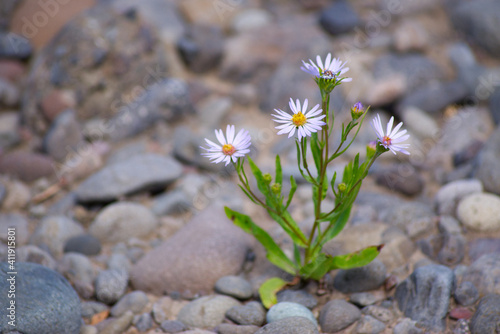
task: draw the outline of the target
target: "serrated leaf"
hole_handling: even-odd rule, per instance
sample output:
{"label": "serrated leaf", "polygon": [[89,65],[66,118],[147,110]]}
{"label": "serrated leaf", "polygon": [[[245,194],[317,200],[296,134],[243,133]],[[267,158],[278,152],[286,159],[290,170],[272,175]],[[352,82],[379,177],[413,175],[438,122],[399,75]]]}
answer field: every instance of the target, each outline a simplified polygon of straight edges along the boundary
{"label": "serrated leaf", "polygon": [[296,266],[284,253],[268,233],[253,222],[249,216],[234,211],[227,207],[225,207],[225,212],[228,218],[237,226],[243,229],[247,233],[251,234],[263,245],[266,250],[266,256],[270,262],[287,272],[295,276],[297,270]]}
{"label": "serrated leaf", "polygon": [[276,294],[289,283],[278,277],[274,277],[267,280],[261,285],[259,289],[259,293],[261,300],[262,304],[268,309],[277,303],[277,299]]}

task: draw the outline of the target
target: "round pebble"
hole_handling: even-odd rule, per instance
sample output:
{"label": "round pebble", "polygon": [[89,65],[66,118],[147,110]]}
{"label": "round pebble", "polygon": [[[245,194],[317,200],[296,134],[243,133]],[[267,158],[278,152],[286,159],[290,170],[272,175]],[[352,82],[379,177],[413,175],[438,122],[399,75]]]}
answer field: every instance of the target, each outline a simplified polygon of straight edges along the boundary
{"label": "round pebble", "polygon": [[177,333],[185,331],[187,329],[185,325],[180,321],[174,320],[166,320],[162,322],[160,326],[163,331],[163,332],[170,333]]}
{"label": "round pebble", "polygon": [[460,305],[467,306],[474,304],[479,298],[479,293],[477,289],[473,283],[468,281],[465,281],[458,285],[454,292],[454,297],[455,299]]}
{"label": "round pebble", "polygon": [[250,325],[261,326],[266,319],[266,314],[265,310],[259,302],[253,301],[245,305],[239,305],[231,307],[226,313],[226,317],[237,324],[242,325]]}
{"label": "round pebble", "polygon": [[277,295],[277,299],[278,303],[283,302],[290,302],[297,303],[303,305],[312,310],[313,308],[317,306],[318,302],[314,296],[307,292],[303,290],[280,290]]}
{"label": "round pebble", "polygon": [[124,314],[127,310],[131,310],[135,314],[140,313],[145,307],[149,300],[147,296],[144,292],[140,291],[133,291],[123,296],[111,309],[111,316],[118,317]]}
{"label": "round pebble", "polygon": [[252,288],[249,282],[242,278],[237,276],[222,276],[215,284],[215,291],[221,294],[227,295],[238,299],[243,300],[249,299],[252,295]]}
{"label": "round pebble", "polygon": [[309,319],[313,324],[317,325],[317,321],[311,311],[306,307],[300,304],[288,302],[281,302],[271,307],[268,312],[266,317],[268,324],[285,318],[292,317],[303,317]]}
{"label": "round pebble", "polygon": [[93,236],[88,234],[76,236],[67,240],[64,246],[64,253],[74,252],[79,253],[90,256],[96,255],[100,253],[101,249],[101,244],[99,240]]}
{"label": "round pebble", "polygon": [[457,215],[459,219],[466,227],[479,231],[495,231],[500,229],[500,198],[496,195],[488,193],[477,193],[468,196],[461,200],[457,208]]}
{"label": "round pebble", "polygon": [[341,299],[334,299],[325,304],[322,308],[319,315],[319,321],[322,331],[329,333],[334,333],[346,328],[352,324],[356,321],[361,317],[361,311],[355,306]]}
{"label": "round pebble", "polygon": [[193,300],[182,308],[179,313],[177,319],[189,327],[204,328],[212,328],[220,324],[224,320],[226,312],[232,307],[241,304],[235,299],[227,296],[217,295],[209,295],[211,296],[206,296]]}
{"label": "round pebble", "polygon": [[112,269],[110,270],[104,270],[100,272],[96,279],[95,284],[96,296],[98,300],[103,302],[107,304],[112,304],[119,300],[121,296],[125,293],[128,283],[128,275],[126,271],[117,269]]}

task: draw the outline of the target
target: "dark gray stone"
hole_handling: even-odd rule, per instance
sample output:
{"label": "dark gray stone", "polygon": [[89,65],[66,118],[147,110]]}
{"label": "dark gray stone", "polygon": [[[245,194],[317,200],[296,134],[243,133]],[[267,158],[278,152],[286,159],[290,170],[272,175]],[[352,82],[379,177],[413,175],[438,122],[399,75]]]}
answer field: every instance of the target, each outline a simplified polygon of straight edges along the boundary
{"label": "dark gray stone", "polygon": [[262,326],[266,319],[266,313],[264,309],[260,303],[254,301],[244,305],[239,305],[231,307],[226,313],[226,317],[237,324],[242,325],[247,325]]}
{"label": "dark gray stone", "polygon": [[33,49],[28,39],[20,35],[10,32],[2,32],[0,34],[0,58],[25,59],[29,58],[32,55]]}
{"label": "dark gray stone", "polygon": [[496,294],[489,294],[482,298],[480,301],[476,311],[470,321],[470,329],[472,334],[494,333],[498,333],[500,329],[499,327],[500,319],[500,295]]}
{"label": "dark gray stone", "polygon": [[187,328],[181,321],[175,320],[166,320],[162,322],[160,326],[163,331],[167,333],[178,333],[187,330]]}
{"label": "dark gray stone", "polygon": [[500,3],[493,0],[483,0],[471,2],[461,2],[455,7],[451,16],[453,25],[475,43],[494,56],[500,56],[500,34],[498,30],[498,25],[500,21]]}
{"label": "dark gray stone", "polygon": [[475,261],[485,254],[500,253],[500,239],[490,238],[478,238],[470,242],[468,247],[469,251],[469,256],[471,261]]}
{"label": "dark gray stone", "polygon": [[500,87],[497,87],[490,96],[489,101],[489,109],[496,125],[500,125]]}
{"label": "dark gray stone", "polygon": [[277,293],[277,299],[278,303],[281,302],[291,302],[303,305],[312,310],[313,308],[317,306],[318,302],[316,298],[305,290],[282,290]]}
{"label": "dark gray stone", "polygon": [[352,324],[356,321],[361,317],[361,311],[355,306],[341,299],[336,299],[330,301],[322,307],[318,318],[322,331],[328,333],[334,333],[346,328]]}
{"label": "dark gray stone", "polygon": [[446,327],[445,320],[448,310],[449,300],[454,282],[454,273],[448,268],[441,265],[426,265],[418,268],[404,281],[396,288],[395,297],[402,312],[407,316],[427,327],[441,331]]}
{"label": "dark gray stone", "polygon": [[[4,292],[0,296],[0,304],[3,308],[0,323],[0,332],[7,333],[14,328],[25,334],[79,334],[81,325],[81,307],[79,297],[66,279],[56,272],[38,264],[17,262],[14,268],[10,268],[8,263],[0,263],[0,290]],[[8,290],[15,290],[15,297],[9,298]],[[14,321],[15,327],[7,322]],[[14,270],[17,274],[8,274]],[[14,308],[14,311],[8,310],[8,307]],[[11,314],[15,316],[9,318]]]}
{"label": "dark gray stone", "polygon": [[200,26],[192,25],[186,35],[178,40],[177,44],[177,48],[183,60],[190,70],[196,73],[200,73],[207,72],[216,68],[220,63],[223,53],[224,39],[220,28],[215,26]]}
{"label": "dark gray stone", "polygon": [[285,333],[290,334],[319,334],[317,326],[307,319],[303,317],[289,317],[284,319],[278,320],[265,326],[258,330],[255,334],[281,334]]}
{"label": "dark gray stone", "polygon": [[110,312],[112,316],[117,317],[122,315],[129,310],[136,314],[140,313],[144,308],[149,301],[148,297],[144,292],[136,290],[129,293],[125,295],[112,307]]}
{"label": "dark gray stone", "polygon": [[216,330],[218,334],[253,334],[257,332],[260,328],[256,326],[244,325],[239,325],[229,324],[223,323],[216,327]]}
{"label": "dark gray stone", "polygon": [[88,234],[78,235],[67,240],[63,250],[65,253],[74,252],[83,254],[89,256],[96,255],[100,253],[101,249],[101,244],[99,240],[93,236]]}
{"label": "dark gray stone", "polygon": [[339,0],[341,1],[336,1],[327,8],[320,13],[319,22],[323,29],[324,29],[329,33],[334,35],[346,33],[352,30],[356,27],[360,25],[361,21],[358,15],[347,1]]}
{"label": "dark gray stone", "polygon": [[385,330],[386,325],[384,323],[369,315],[363,315],[359,320],[356,326],[356,329],[357,333],[362,334],[376,334],[380,333]]}
{"label": "dark gray stone", "polygon": [[499,165],[500,157],[500,127],[497,128],[487,141],[478,156],[477,163],[477,168],[474,176],[481,181],[484,187],[485,191],[500,194],[500,169]]}
{"label": "dark gray stone", "polygon": [[90,260],[82,254],[78,253],[66,253],[58,264],[57,270],[69,280],[82,298],[90,299],[94,294],[94,281],[96,277],[96,273]]}
{"label": "dark gray stone", "polygon": [[165,193],[156,197],[155,198],[151,209],[154,214],[158,216],[175,214],[184,212],[190,209],[192,205],[192,201],[183,191],[177,190],[173,190]]}
{"label": "dark gray stone", "polygon": [[478,291],[480,296],[483,296],[487,294],[500,294],[500,282],[498,278],[500,277],[500,253],[492,253],[490,254],[485,254],[471,264],[467,269],[462,278],[462,282],[469,281],[474,284]]}
{"label": "dark gray stone", "polygon": [[377,289],[384,283],[387,273],[385,265],[380,260],[376,259],[369,264],[363,267],[356,268],[345,270],[339,270],[334,280],[334,287],[338,290],[344,293],[362,292]]}
{"label": "dark gray stone", "polygon": [[152,328],[154,323],[152,315],[148,312],[149,313],[142,313],[144,314],[134,316],[133,323],[134,326],[141,332],[145,332]]}
{"label": "dark gray stone", "polygon": [[251,298],[252,294],[252,288],[249,282],[242,278],[238,276],[222,276],[215,284],[215,291],[221,294],[227,295],[241,300],[245,300]]}
{"label": "dark gray stone", "polygon": [[83,136],[80,124],[77,118],[74,110],[67,110],[62,112],[55,118],[46,134],[44,138],[43,145],[45,152],[46,152],[57,161],[63,161],[69,153],[78,152],[78,147],[83,145]]}
{"label": "dark gray stone", "polygon": [[97,277],[95,281],[95,286],[96,296],[98,300],[103,302],[107,304],[112,304],[119,300],[124,294],[126,290],[128,283],[128,275],[126,271],[122,270],[114,269],[108,270],[102,270]]}
{"label": "dark gray stone", "polygon": [[79,202],[108,202],[129,194],[144,190],[157,189],[164,187],[178,178],[179,178],[182,172],[182,166],[172,158],[155,154],[144,154],[133,157],[126,161],[108,166],[96,173],[92,175],[79,185],[75,192]]}
{"label": "dark gray stone", "polygon": [[109,307],[105,304],[100,302],[92,301],[84,301],[81,303],[82,313],[82,317],[90,319],[93,315],[97,314],[104,311],[109,310]]}
{"label": "dark gray stone", "polygon": [[424,187],[424,183],[423,179],[415,168],[408,164],[402,164],[380,169],[374,173],[377,184],[381,185],[393,191],[396,191],[404,195],[410,196],[414,196],[420,193]]}
{"label": "dark gray stone", "polygon": [[454,297],[457,302],[461,305],[466,306],[473,305],[479,298],[479,293],[477,289],[474,285],[474,284],[468,281],[464,281],[459,285],[456,288],[454,292]]}

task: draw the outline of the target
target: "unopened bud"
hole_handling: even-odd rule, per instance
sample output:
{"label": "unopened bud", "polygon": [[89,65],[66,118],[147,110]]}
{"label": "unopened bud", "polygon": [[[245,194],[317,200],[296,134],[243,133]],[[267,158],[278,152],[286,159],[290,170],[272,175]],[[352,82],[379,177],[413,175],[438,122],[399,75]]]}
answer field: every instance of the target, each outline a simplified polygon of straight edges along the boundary
{"label": "unopened bud", "polygon": [[272,180],[272,178],[271,174],[267,173],[266,172],[263,176],[264,181],[268,184],[270,184]]}
{"label": "unopened bud", "polygon": [[375,154],[377,149],[377,142],[375,141],[371,141],[366,147],[366,153],[367,159],[371,159]]}
{"label": "unopened bud", "polygon": [[279,195],[281,192],[281,184],[277,183],[274,183],[271,187],[272,192],[277,195]]}
{"label": "unopened bud", "polygon": [[347,187],[345,183],[341,183],[338,185],[338,189],[340,193],[342,193],[346,191]]}

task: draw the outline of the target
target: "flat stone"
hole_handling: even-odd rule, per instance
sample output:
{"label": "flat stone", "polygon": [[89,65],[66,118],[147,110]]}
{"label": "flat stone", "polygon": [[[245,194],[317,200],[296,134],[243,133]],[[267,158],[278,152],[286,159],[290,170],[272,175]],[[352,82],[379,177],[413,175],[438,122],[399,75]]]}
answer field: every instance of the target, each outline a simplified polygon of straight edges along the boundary
{"label": "flat stone", "polygon": [[110,313],[113,317],[118,317],[122,315],[129,310],[135,314],[139,314],[144,308],[149,301],[148,297],[144,292],[135,290],[125,295],[111,308]]}
{"label": "flat stone", "polygon": [[477,194],[472,194],[462,199],[458,205],[457,210],[457,217],[462,223],[462,224],[471,229],[478,231],[495,231],[500,229],[500,197],[496,195],[487,193],[475,193]]}
{"label": "flat stone", "polygon": [[369,315],[363,315],[359,320],[356,326],[356,329],[357,333],[362,334],[376,334],[380,333],[385,330],[386,325],[384,323]]}
{"label": "flat stone", "polygon": [[455,216],[456,212],[456,208],[459,202],[465,197],[472,194],[477,193],[481,193],[483,190],[483,186],[480,180],[474,179],[470,179],[468,180],[459,180],[451,182],[441,187],[436,194],[434,200],[437,211],[438,214],[443,215]]}
{"label": "flat stone", "polygon": [[367,291],[376,289],[384,283],[387,273],[385,265],[380,260],[376,259],[364,267],[355,268],[346,270],[339,270],[334,280],[334,287],[341,292],[347,293]]}
{"label": "flat stone", "polygon": [[226,313],[226,317],[237,324],[241,325],[245,325],[262,326],[266,319],[266,314],[265,310],[259,302],[253,301],[243,305],[239,305],[231,307]]}
{"label": "flat stone", "polygon": [[126,161],[105,167],[82,182],[75,191],[78,201],[83,202],[107,202],[115,200],[122,196],[145,190],[162,188],[179,178],[182,172],[182,166],[170,157],[163,156],[155,154],[145,154],[132,157]]}
{"label": "flat stone", "polygon": [[330,301],[323,306],[321,310],[318,318],[322,331],[329,333],[334,333],[346,328],[358,320],[361,316],[361,312],[358,308],[342,299],[335,299]]}
{"label": "flat stone", "polygon": [[485,254],[500,253],[500,239],[490,238],[477,238],[479,239],[472,240],[469,244],[469,256],[471,261],[475,261]]}
{"label": "flat stone", "polygon": [[99,254],[101,250],[101,244],[99,240],[95,237],[91,235],[87,234],[83,234],[81,235],[75,236],[67,240],[65,244],[63,249],[64,253],[74,252],[79,253],[90,256]]}
{"label": "flat stone", "polygon": [[244,279],[240,277],[236,276],[225,276],[216,281],[215,287],[215,291],[221,294],[227,295],[236,298],[240,300],[244,300],[248,299],[252,296],[253,292],[250,283]]}
{"label": "flat stone", "polygon": [[307,319],[303,317],[289,317],[282,319],[266,325],[254,333],[257,334],[280,334],[284,333],[291,334],[319,334],[317,326]]}
{"label": "flat stone", "polygon": [[267,322],[270,323],[283,319],[291,317],[303,317],[311,321],[315,325],[317,326],[317,322],[314,316],[310,310],[304,306],[300,304],[289,302],[282,302],[276,304],[269,309],[266,316]]}
{"label": "flat stone", "polygon": [[110,269],[108,270],[102,270],[97,277],[95,281],[95,286],[96,296],[98,300],[103,302],[107,304],[112,304],[119,300],[125,293],[126,289],[128,285],[128,275],[125,270],[115,269]]}
{"label": "flat stone", "polygon": [[54,161],[49,157],[45,155],[36,153],[17,151],[14,151],[7,153],[0,157],[0,173],[10,175],[14,177],[17,177],[21,180],[27,182],[31,182],[43,177],[47,177],[55,174]]}
{"label": "flat stone", "polygon": [[380,170],[375,173],[375,177],[377,184],[381,185],[389,189],[400,193],[407,196],[414,196],[418,194],[423,190],[424,182],[422,178],[415,168],[409,165],[396,165],[391,167],[385,168]]}
{"label": "flat stone", "polygon": [[177,319],[189,327],[204,328],[202,329],[212,328],[220,324],[224,320],[226,312],[232,307],[233,307],[241,304],[233,298],[226,296],[212,295],[202,297],[191,302],[182,308],[179,313]]}

